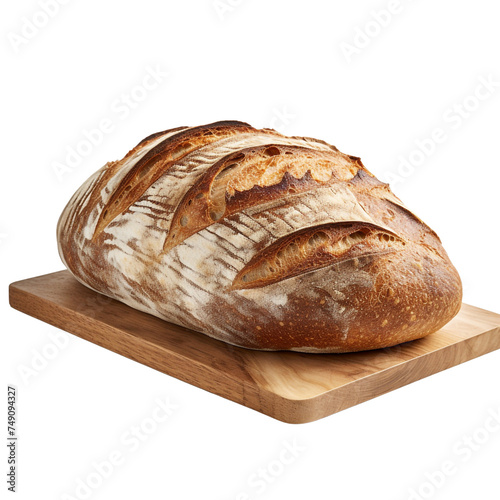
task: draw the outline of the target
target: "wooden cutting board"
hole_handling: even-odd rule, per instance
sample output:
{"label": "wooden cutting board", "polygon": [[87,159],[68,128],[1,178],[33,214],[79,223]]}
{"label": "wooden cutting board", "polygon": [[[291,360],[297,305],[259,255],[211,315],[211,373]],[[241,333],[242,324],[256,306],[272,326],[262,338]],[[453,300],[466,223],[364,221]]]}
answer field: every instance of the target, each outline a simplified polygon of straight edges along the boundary
{"label": "wooden cutting board", "polygon": [[425,338],[386,349],[348,354],[314,354],[254,351],[232,346],[141,312],[94,292],[77,282],[67,270],[14,283],[10,287],[10,303],[13,308],[164,373],[283,421],[291,423],[302,423],[314,421],[500,348],[500,315],[464,304],[459,315],[440,331]]}

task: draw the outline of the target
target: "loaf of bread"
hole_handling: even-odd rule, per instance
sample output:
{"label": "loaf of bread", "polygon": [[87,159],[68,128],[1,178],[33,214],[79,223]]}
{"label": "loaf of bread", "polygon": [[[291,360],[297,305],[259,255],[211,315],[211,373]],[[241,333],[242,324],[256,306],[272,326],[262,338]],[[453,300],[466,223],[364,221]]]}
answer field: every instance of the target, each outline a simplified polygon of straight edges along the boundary
{"label": "loaf of bread", "polygon": [[462,283],[437,235],[362,165],[361,161],[320,140],[302,137],[288,137],[269,129],[258,130],[243,122],[229,121],[196,127],[181,127],[154,134],[143,140],[120,161],[110,162],[92,176],[73,196],[57,224],[60,256],[71,273],[85,286],[137,309],[233,345],[260,350],[288,350],[319,353],[346,352],[382,348],[417,339],[437,331],[457,314],[461,305]]}

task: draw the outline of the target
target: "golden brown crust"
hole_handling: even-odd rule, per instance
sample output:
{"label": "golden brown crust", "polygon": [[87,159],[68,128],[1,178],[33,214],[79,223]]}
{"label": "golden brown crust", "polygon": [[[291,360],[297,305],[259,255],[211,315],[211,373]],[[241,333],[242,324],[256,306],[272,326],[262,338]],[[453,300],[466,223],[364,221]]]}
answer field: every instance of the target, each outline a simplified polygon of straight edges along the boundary
{"label": "golden brown crust", "polygon": [[461,281],[437,235],[364,167],[359,158],[343,154],[324,141],[299,137],[287,137],[269,129],[258,130],[243,122],[219,122],[199,127],[180,127],[146,137],[120,161],[109,163],[86,182],[71,199],[58,224],[59,251],[67,267],[83,283],[97,291],[162,318],[242,347],[273,350],[286,349],[308,352],[344,352],[380,348],[419,338],[438,330],[458,312],[461,301]]}
{"label": "golden brown crust", "polygon": [[309,148],[287,145],[277,145],[273,143],[242,149],[225,157],[210,167],[193,185],[187,192],[176,210],[172,220],[171,229],[165,243],[166,252],[193,234],[215,223],[222,218],[256,205],[261,204],[263,199],[269,201],[280,198],[284,200],[291,195],[353,178],[360,168],[359,164],[331,151],[316,151]]}

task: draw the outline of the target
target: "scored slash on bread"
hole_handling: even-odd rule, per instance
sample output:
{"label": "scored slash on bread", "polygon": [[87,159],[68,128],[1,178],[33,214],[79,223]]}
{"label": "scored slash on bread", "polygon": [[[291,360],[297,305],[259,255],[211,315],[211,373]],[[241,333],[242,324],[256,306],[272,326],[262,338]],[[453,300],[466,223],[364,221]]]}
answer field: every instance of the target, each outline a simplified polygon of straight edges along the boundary
{"label": "scored slash on bread", "polygon": [[[247,131],[252,129],[245,124],[237,122],[229,122],[216,126],[198,127],[191,129],[184,127],[173,130],[177,133],[161,142],[140,159],[127,174],[113,194],[101,215],[94,237],[100,233],[109,222],[126,209],[155,182],[156,182],[173,163],[180,160],[195,149],[209,144],[215,141],[235,134],[240,131]],[[152,139],[160,138],[162,133],[151,136],[142,142],[146,143]]]}
{"label": "scored slash on bread", "polygon": [[245,123],[227,121],[196,127],[182,127],[150,135],[119,161],[108,163],[76,192],[62,214],[58,227],[59,254],[68,268],[84,285],[136,308],[235,345],[258,349],[315,352],[344,352],[385,347],[424,336],[439,329],[458,312],[461,301],[461,281],[436,234],[365,168],[358,157],[346,155],[322,140],[285,136],[269,129],[258,130]]}
{"label": "scored slash on bread", "polygon": [[260,287],[329,265],[333,262],[337,263],[369,254],[392,252],[402,248],[406,242],[393,233],[367,223],[349,223],[344,222],[324,225],[306,229],[285,237],[275,242],[264,250],[255,255],[250,261],[238,274],[233,282],[233,288],[238,289]]}
{"label": "scored slash on bread", "polygon": [[165,249],[166,251],[196,232],[207,227],[222,218],[263,202],[263,196],[266,201],[282,199],[295,193],[308,191],[350,178],[356,174],[358,167],[349,159],[345,159],[336,151],[316,151],[301,146],[265,144],[260,146],[245,148],[222,159],[207,170],[190,188],[177,208],[172,221],[172,229],[166,240]]}

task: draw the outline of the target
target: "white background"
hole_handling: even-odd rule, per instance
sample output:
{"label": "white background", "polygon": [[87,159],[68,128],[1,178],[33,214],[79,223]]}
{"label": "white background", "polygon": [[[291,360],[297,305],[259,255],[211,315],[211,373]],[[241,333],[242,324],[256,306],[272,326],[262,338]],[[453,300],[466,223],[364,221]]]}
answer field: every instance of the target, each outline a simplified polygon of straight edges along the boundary
{"label": "white background", "polygon": [[[215,499],[257,498],[264,499],[409,499],[413,488],[424,499],[500,498],[500,432],[481,433],[490,411],[500,411],[500,350],[315,423],[296,426],[282,423],[193,387],[72,336],[45,366],[38,356],[52,352],[55,329],[8,308],[7,286],[10,282],[62,269],[55,242],[55,222],[70,196],[88,176],[108,161],[118,159],[148,134],[180,125],[197,125],[223,119],[238,119],[259,127],[272,126],[289,135],[306,135],[327,140],[344,152],[361,156],[366,167],[382,179],[391,178],[394,192],[438,233],[463,279],[466,302],[500,313],[498,249],[500,244],[498,218],[500,87],[479,90],[481,102],[473,97],[482,78],[500,83],[498,1],[402,0],[388,22],[372,14],[396,5],[388,1],[294,1],[234,0],[162,1],[74,0],[60,6],[47,22],[37,1],[4,2],[1,19],[2,47],[1,109],[2,165],[0,212],[2,302],[2,393],[8,383],[18,385],[19,470],[17,499],[79,498],[75,486],[94,472],[92,462],[102,462],[117,450],[125,458],[88,498]],[[153,415],[156,397],[167,397],[179,407],[134,451],[120,437]],[[105,118],[114,128],[76,166],[58,177],[53,168]],[[153,90],[137,90],[150,67],[169,74]],[[424,485],[446,460],[454,464],[456,472],[438,486]],[[277,465],[284,444],[294,442],[303,449],[289,465]],[[251,476],[271,466],[273,481],[258,489]],[[463,438],[475,433],[484,443],[467,453]],[[439,127],[446,138],[434,147],[427,142]],[[122,94],[132,93],[141,100],[124,107]],[[428,145],[425,159],[415,152],[418,139]],[[38,358],[36,374],[22,376],[20,370],[30,366]],[[401,167],[402,158],[413,158],[413,168]],[[469,111],[456,118],[464,101]],[[32,19],[44,27],[29,27]],[[0,459],[6,465],[6,447]]]}

